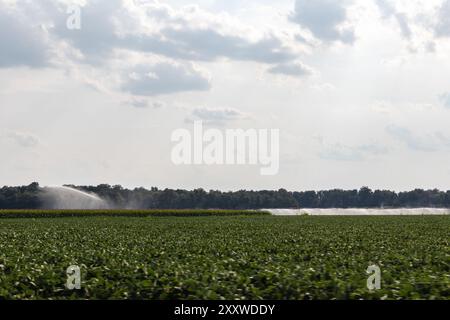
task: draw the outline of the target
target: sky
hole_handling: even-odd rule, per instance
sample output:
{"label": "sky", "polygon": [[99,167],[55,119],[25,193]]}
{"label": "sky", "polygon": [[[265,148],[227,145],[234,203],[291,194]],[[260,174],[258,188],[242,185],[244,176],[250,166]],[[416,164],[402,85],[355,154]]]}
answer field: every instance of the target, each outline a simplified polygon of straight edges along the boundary
{"label": "sky", "polygon": [[[400,191],[418,188],[450,189],[450,0],[197,0],[96,0],[74,1],[52,0],[0,0],[0,185],[22,185],[37,181],[42,185],[73,185],[120,184],[127,187],[196,188],[228,190],[257,189],[315,190],[336,188],[353,189],[363,186]],[[252,165],[175,165],[171,159],[172,133],[179,128],[192,129],[194,121],[202,120],[206,127],[220,129],[280,129],[280,167],[277,175],[260,175],[260,167]],[[80,29],[68,28],[67,20],[73,18],[74,8],[80,8]]]}

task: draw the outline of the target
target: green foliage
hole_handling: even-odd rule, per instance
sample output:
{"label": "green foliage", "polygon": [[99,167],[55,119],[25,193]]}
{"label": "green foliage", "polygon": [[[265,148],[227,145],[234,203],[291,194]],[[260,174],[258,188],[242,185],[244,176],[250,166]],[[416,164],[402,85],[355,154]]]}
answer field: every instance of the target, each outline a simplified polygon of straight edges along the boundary
{"label": "green foliage", "polygon": [[[406,217],[274,217],[270,216],[236,217],[92,217],[74,218],[0,219],[0,299],[409,299],[450,299],[450,266],[449,262],[450,216]],[[71,265],[80,265],[82,274],[82,290],[76,291],[65,290],[66,268]],[[366,288],[367,266],[377,264],[382,270],[382,290],[371,292]]]}

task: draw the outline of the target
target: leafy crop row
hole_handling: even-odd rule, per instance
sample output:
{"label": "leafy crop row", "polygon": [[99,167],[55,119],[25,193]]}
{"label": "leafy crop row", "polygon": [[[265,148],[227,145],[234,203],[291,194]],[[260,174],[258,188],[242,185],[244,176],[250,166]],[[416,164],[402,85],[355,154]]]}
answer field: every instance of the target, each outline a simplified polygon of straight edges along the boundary
{"label": "leafy crop row", "polygon": [[215,216],[251,216],[270,215],[269,212],[257,210],[213,210],[199,209],[185,210],[181,209],[175,210],[161,210],[154,209],[150,210],[0,210],[0,218],[43,218],[66,217],[105,216],[116,217],[120,216],[127,217],[168,217],[172,216],[177,217]]}
{"label": "leafy crop row", "polygon": [[[48,219],[0,219],[0,299],[450,299],[450,216],[410,217],[288,217],[256,216],[252,217],[153,217],[142,219],[131,217],[95,217]],[[82,278],[81,290],[71,291],[65,288],[66,270],[69,265],[80,265]],[[366,286],[367,277],[366,268],[373,264],[379,265],[382,273],[381,290],[370,292]]]}

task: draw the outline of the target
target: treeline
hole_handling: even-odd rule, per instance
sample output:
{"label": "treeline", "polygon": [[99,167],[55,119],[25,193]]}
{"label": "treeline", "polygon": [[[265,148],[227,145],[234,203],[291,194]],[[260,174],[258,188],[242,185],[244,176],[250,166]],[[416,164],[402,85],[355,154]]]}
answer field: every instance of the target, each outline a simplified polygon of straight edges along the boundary
{"label": "treeline", "polygon": [[[208,191],[197,189],[192,191],[154,188],[148,189],[143,188],[127,189],[119,185],[112,186],[107,184],[103,184],[96,186],[67,186],[94,193],[107,201],[112,208],[133,209],[241,209],[284,208],[396,208],[408,207],[412,208],[425,207],[450,208],[450,191],[428,190],[417,189],[407,192],[396,192],[384,190],[372,190],[366,187],[356,190],[344,190],[338,189],[323,191],[290,192],[284,189],[276,191],[249,191],[243,190],[234,192]],[[33,183],[28,186],[12,187],[4,187],[0,189],[0,209],[36,209],[43,208],[42,195],[43,190],[38,183]]]}
{"label": "treeline", "polygon": [[43,204],[40,197],[41,189],[38,183],[35,182],[27,186],[9,187],[5,186],[0,189],[0,209],[36,209],[41,208]]}

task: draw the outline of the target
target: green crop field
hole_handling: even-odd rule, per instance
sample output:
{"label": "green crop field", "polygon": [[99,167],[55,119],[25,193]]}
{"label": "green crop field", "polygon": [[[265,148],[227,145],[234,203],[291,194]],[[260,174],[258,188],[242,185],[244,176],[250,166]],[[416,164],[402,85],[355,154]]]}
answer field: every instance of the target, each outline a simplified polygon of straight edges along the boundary
{"label": "green crop field", "polygon": [[[312,217],[232,216],[168,217],[140,216],[111,217],[97,216],[48,218],[37,215],[30,218],[12,218],[4,211],[0,220],[0,299],[412,299],[450,299],[450,216],[406,217]],[[77,264],[81,269],[81,290],[66,290],[66,268]],[[368,265],[374,264],[381,268],[381,289],[371,292],[366,287]]]}
{"label": "green crop field", "polygon": [[176,217],[190,217],[213,216],[255,216],[270,215],[270,212],[259,210],[217,210],[197,209],[159,210],[161,209],[141,210],[106,210],[99,209],[101,210],[0,210],[0,218],[40,218],[73,217],[91,217],[96,216],[113,217],[117,217],[121,216],[126,217],[167,217],[171,216]]}

